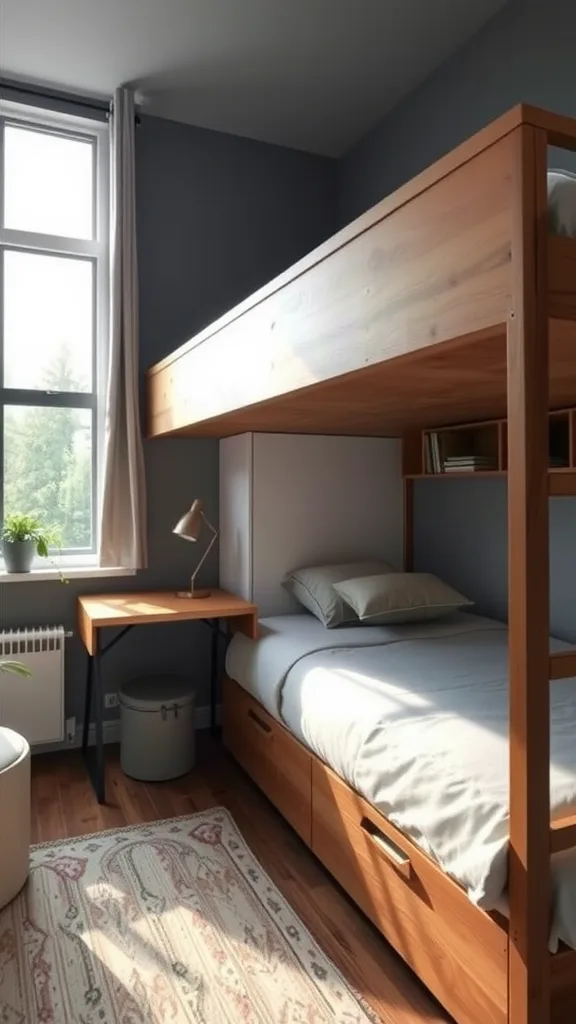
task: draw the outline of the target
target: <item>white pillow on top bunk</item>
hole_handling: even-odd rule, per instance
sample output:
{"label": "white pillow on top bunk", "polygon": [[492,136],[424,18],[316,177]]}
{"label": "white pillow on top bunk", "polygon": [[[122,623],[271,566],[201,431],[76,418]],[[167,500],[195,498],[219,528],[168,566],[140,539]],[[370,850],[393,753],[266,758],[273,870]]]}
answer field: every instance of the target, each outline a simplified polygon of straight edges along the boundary
{"label": "white pillow on top bunk", "polygon": [[368,576],[393,572],[392,568],[385,562],[373,560],[362,562],[306,567],[293,570],[287,574],[282,583],[283,587],[305,608],[321,621],[326,628],[333,628],[341,625],[354,623],[358,626],[358,618],[352,608],[345,603],[340,595],[334,588],[334,584],[341,580],[349,579],[353,577]]}
{"label": "white pillow on top bunk", "polygon": [[389,625],[432,620],[441,618],[474,603],[434,575],[427,573],[387,573],[348,579],[334,583],[334,588],[354,611],[362,622],[371,625]]}
{"label": "white pillow on top bunk", "polygon": [[554,170],[548,170],[548,194],[549,224],[550,230],[554,233],[572,237],[576,237],[576,174],[566,170]]}

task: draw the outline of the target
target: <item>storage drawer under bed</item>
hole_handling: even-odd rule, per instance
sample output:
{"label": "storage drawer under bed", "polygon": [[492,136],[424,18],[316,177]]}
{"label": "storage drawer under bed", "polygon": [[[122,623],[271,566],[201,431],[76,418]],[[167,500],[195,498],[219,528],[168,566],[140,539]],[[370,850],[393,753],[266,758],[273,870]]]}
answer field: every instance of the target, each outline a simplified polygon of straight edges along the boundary
{"label": "storage drawer under bed", "polygon": [[223,739],[225,745],[305,842],[311,844],[311,755],[255,700],[237,683],[227,678],[224,681],[223,723]]}
{"label": "storage drawer under bed", "polygon": [[368,803],[352,790],[326,766],[314,758],[312,768],[312,851],[460,1024],[503,1024],[507,1019],[507,934],[492,918],[474,906],[460,887],[448,877]]}

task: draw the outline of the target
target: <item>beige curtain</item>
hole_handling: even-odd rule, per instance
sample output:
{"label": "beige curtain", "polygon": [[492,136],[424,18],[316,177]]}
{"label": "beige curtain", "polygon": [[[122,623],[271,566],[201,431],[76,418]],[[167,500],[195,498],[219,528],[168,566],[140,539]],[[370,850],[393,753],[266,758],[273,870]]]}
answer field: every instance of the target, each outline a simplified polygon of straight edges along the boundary
{"label": "beige curtain", "polygon": [[133,569],[144,568],[147,563],[145,474],[140,424],[138,384],[138,294],[135,185],[135,119],[134,98],[131,90],[123,88],[116,91],[113,104],[111,140],[110,327],[110,347],[106,418],[105,458],[100,529],[100,566],[119,566]]}

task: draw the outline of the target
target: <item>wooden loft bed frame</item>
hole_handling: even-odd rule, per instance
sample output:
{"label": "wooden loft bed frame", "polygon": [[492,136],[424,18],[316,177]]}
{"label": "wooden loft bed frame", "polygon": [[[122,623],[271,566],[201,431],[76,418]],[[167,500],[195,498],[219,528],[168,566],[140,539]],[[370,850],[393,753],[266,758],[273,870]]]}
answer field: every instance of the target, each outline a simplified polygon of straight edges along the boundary
{"label": "wooden loft bed frame", "polygon": [[[506,336],[515,278],[521,268],[519,242],[528,226],[526,209],[520,209],[520,136],[572,149],[575,121],[523,106],[511,111],[390,196],[148,371],[149,436],[186,435],[226,436],[248,430],[398,436],[410,429],[506,415]],[[539,189],[538,253],[542,263],[550,339],[550,406],[570,406],[576,399],[576,366],[573,356],[572,324],[576,315],[576,240],[548,234],[543,180]],[[533,173],[543,176],[542,158]]]}
{"label": "wooden loft bed frame", "polygon": [[[406,559],[411,562],[412,467],[420,429],[506,416],[509,549],[510,792],[509,923],[478,910],[440,869],[326,768],[234,684],[228,682],[225,697],[225,738],[234,753],[460,1024],[572,1024],[576,1016],[576,951],[548,954],[552,853],[576,846],[576,818],[549,822],[549,680],[576,676],[576,652],[549,652],[548,496],[552,488],[548,466],[548,411],[576,403],[576,240],[549,235],[546,185],[547,145],[576,150],[576,121],[521,105],[494,123],[149,371],[149,435],[225,435],[250,430],[393,435],[405,437]],[[375,854],[366,821],[395,842],[405,856],[392,868]],[[378,890],[389,900],[376,911]],[[342,849],[348,849],[348,861],[337,860]]]}

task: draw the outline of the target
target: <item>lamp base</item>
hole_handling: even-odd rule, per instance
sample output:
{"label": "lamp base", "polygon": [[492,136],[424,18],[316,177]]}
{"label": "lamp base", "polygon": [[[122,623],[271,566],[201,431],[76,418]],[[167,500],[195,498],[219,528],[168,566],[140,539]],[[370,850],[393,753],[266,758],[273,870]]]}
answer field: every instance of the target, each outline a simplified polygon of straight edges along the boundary
{"label": "lamp base", "polygon": [[184,599],[199,599],[206,598],[211,596],[211,590],[195,590],[193,591],[180,591],[176,592],[176,597]]}

